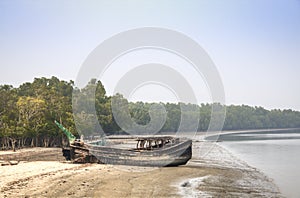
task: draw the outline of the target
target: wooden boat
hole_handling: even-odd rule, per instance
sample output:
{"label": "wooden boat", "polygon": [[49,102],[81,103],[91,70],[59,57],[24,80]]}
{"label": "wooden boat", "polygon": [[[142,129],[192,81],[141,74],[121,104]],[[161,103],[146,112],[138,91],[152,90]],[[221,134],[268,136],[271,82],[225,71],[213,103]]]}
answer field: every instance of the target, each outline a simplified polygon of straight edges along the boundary
{"label": "wooden boat", "polygon": [[192,158],[192,141],[188,139],[169,136],[145,136],[141,137],[121,136],[107,137],[105,140],[105,145],[103,140],[86,142],[82,140],[76,140],[74,136],[62,126],[56,122],[56,123],[64,132],[68,137],[72,137],[69,148],[63,148],[63,151],[65,158],[74,162],[94,162],[108,164],[140,166],[152,166],[156,167],[167,166],[176,166],[185,164]]}
{"label": "wooden boat", "polygon": [[192,153],[192,141],[187,139],[182,139],[169,136],[168,137],[162,136],[156,136],[154,137],[145,137],[133,138],[137,143],[135,148],[130,148],[128,149],[115,147],[109,146],[98,146],[97,144],[89,143],[85,144],[88,149],[90,154],[96,157],[101,163],[110,164],[130,165],[137,166],[174,166],[183,165],[187,163],[191,159]]}

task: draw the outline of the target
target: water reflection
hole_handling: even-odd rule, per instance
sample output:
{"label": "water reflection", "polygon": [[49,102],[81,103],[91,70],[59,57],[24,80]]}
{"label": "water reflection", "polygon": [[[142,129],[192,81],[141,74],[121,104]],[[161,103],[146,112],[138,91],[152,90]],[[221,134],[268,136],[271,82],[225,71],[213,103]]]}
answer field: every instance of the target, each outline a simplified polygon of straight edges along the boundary
{"label": "water reflection", "polygon": [[300,153],[300,130],[295,130],[291,131],[278,131],[258,132],[246,133],[224,134],[220,135],[219,141],[221,141],[219,144],[231,151],[236,156],[245,161],[250,165],[259,169],[271,178],[275,180],[274,181],[279,187],[283,194],[288,197],[298,197],[300,194]]}
{"label": "water reflection", "polygon": [[[248,141],[267,140],[281,140],[296,139],[300,139],[300,130],[293,130],[289,131],[283,130],[285,131],[263,131],[239,133],[235,133],[221,134],[219,136],[218,141]],[[216,136],[210,136],[205,139],[207,140],[215,140]]]}

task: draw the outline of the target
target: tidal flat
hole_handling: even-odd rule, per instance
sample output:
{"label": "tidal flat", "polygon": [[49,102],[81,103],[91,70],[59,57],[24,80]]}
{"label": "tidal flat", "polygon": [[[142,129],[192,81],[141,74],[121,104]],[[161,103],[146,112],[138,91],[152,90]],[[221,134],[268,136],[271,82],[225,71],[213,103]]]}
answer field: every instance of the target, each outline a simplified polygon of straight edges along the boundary
{"label": "tidal flat", "polygon": [[[233,155],[227,150],[216,143],[210,142],[197,141],[193,143],[193,158],[189,161],[187,165],[176,167],[168,167],[154,168],[127,166],[120,166],[100,164],[74,164],[65,162],[61,155],[61,149],[57,148],[39,148],[23,149],[15,152],[0,151],[0,161],[11,160],[16,160],[20,163],[16,165],[0,166],[0,173],[1,177],[0,186],[0,197],[282,197],[276,185],[260,171],[248,165]],[[204,154],[200,152],[205,151],[209,151]]]}

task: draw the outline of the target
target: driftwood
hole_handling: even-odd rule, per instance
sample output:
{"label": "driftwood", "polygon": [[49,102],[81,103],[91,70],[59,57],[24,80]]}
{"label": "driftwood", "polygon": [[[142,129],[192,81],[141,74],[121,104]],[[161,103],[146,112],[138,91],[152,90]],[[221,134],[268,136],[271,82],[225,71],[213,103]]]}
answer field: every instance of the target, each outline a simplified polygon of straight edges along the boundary
{"label": "driftwood", "polygon": [[19,161],[0,161],[1,166],[15,165],[18,165]]}

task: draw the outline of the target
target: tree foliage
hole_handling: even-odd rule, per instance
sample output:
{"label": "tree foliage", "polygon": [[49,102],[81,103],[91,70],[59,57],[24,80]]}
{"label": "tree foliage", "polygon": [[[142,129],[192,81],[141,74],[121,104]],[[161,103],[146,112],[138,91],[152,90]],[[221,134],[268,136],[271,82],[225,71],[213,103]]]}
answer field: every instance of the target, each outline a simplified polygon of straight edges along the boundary
{"label": "tree foliage", "polygon": [[[63,124],[67,129],[77,136],[83,133],[91,136],[99,134],[102,129],[106,135],[123,133],[124,128],[132,128],[132,126],[144,126],[150,123],[153,118],[157,117],[166,119],[159,132],[176,132],[180,126],[183,131],[192,131],[196,129],[199,131],[206,131],[210,125],[212,106],[217,107],[221,104],[203,104],[199,105],[178,103],[160,103],[130,102],[120,94],[112,96],[107,96],[105,89],[101,82],[93,79],[84,87],[80,89],[74,86],[74,82],[60,80],[55,77],[51,78],[35,78],[32,83],[25,83],[16,88],[9,85],[0,85],[0,141],[1,149],[15,149],[15,147],[38,146],[43,146],[47,147],[60,146],[67,143],[65,136],[57,127],[53,122],[56,120]],[[245,105],[231,105],[226,107],[226,118],[224,123],[223,130],[261,129],[266,128],[300,128],[300,112],[291,110],[267,110],[262,107],[253,107]],[[115,113],[119,116],[124,116],[125,120],[116,120]],[[165,109],[165,115],[160,108],[162,105]],[[122,121],[123,130],[119,125]],[[195,120],[200,120],[196,124]]]}

